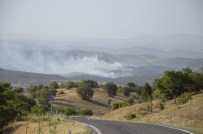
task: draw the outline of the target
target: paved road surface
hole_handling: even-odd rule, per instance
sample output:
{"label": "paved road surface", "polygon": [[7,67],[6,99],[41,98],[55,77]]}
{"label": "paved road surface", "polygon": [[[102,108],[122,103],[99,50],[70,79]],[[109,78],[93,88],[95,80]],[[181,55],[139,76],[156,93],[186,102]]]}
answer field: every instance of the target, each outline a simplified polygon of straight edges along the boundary
{"label": "paved road surface", "polygon": [[87,119],[86,117],[72,117],[72,121],[73,120],[83,123],[88,124],[95,127],[96,128],[102,133],[100,134],[192,134],[194,133],[190,133],[175,129],[161,126],[154,125],[148,124],[135,123],[127,122],[112,121],[100,120]]}

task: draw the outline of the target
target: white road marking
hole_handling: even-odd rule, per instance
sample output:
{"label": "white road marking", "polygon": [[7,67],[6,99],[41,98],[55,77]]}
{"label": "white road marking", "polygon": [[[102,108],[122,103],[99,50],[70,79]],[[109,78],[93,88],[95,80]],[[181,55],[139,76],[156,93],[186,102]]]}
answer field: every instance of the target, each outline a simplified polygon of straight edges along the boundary
{"label": "white road marking", "polygon": [[74,121],[80,123],[81,124],[89,126],[94,129],[97,133],[98,134],[102,134],[100,130],[94,126],[87,124],[76,121]]}

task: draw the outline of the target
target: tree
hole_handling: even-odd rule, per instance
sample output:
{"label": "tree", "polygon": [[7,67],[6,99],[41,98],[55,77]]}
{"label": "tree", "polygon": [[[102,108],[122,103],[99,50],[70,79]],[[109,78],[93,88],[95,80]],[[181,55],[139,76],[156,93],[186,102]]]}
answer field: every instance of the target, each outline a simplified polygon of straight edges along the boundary
{"label": "tree", "polygon": [[142,99],[145,101],[150,101],[151,104],[150,109],[152,112],[152,101],[153,97],[152,94],[153,96],[153,91],[151,86],[147,83],[145,83],[144,87],[141,94],[142,94]]}
{"label": "tree", "polygon": [[50,106],[50,101],[53,99],[56,94],[57,90],[54,88],[58,87],[55,85],[59,85],[57,83],[53,82],[51,82],[49,86],[37,85],[33,86],[35,85],[30,85],[28,89],[28,90],[32,97],[36,99],[38,103],[38,105],[41,105],[45,111],[48,111],[51,105]]}
{"label": "tree", "polygon": [[43,85],[30,85],[28,88],[28,92],[29,92],[32,98],[36,98],[37,92],[39,90],[43,88]]}
{"label": "tree", "polygon": [[81,84],[83,85],[79,85],[81,86],[77,88],[77,93],[79,97],[85,100],[90,100],[90,98],[92,98],[94,94],[94,90],[90,87],[89,88],[87,84]]}
{"label": "tree", "polygon": [[18,93],[11,89],[10,83],[8,83],[0,82],[0,128],[1,128],[6,125],[10,122],[16,119],[21,117],[21,116],[26,114],[28,112],[29,108],[26,102],[23,101],[21,96],[23,95],[19,93]]}
{"label": "tree", "polygon": [[132,82],[128,82],[130,83],[127,83],[127,87],[131,89],[131,92],[135,91],[135,89],[136,85]]}
{"label": "tree", "polygon": [[154,89],[159,89],[162,95],[166,97],[166,99],[172,99],[176,98],[185,92],[193,92],[194,90],[194,88],[198,90],[200,87],[201,89],[201,75],[200,75],[197,73],[192,72],[190,68],[185,68],[179,71],[165,71],[163,76],[161,78],[154,80]]}
{"label": "tree", "polygon": [[109,94],[107,95],[112,97],[116,95],[117,91],[118,90],[117,85],[116,86],[113,82],[109,82],[104,85],[104,90]]}
{"label": "tree", "polygon": [[30,111],[33,106],[37,104],[36,103],[35,99],[28,97],[22,94],[21,93],[20,97],[23,102],[26,103],[28,109],[26,110],[29,111]]}
{"label": "tree", "polygon": [[193,82],[191,89],[190,87],[190,92],[198,93],[200,90],[201,89],[203,89],[203,74],[202,74],[195,72],[190,74],[189,75],[189,76],[192,80],[192,84]]}
{"label": "tree", "polygon": [[152,92],[153,94],[152,87],[147,83],[145,83],[144,87],[141,94],[142,95],[142,99],[145,101],[151,101],[152,99]]}
{"label": "tree", "polygon": [[139,95],[141,96],[141,92],[143,88],[143,86],[136,86],[135,92]]}
{"label": "tree", "polygon": [[14,90],[18,93],[21,93],[25,90],[21,87],[18,88]]}
{"label": "tree", "polygon": [[50,93],[53,94],[46,88],[44,88],[40,90],[37,92],[37,98],[38,104],[42,106],[46,112],[47,111],[48,111],[51,105],[50,106],[50,102],[49,97]]}
{"label": "tree", "polygon": [[193,72],[191,68],[187,67],[185,68],[183,68],[182,71],[183,73],[190,74]]}
{"label": "tree", "polygon": [[59,88],[59,86],[57,82],[53,81],[51,81],[49,85],[50,89],[55,89]]}
{"label": "tree", "polygon": [[88,87],[93,88],[98,88],[98,84],[97,81],[91,80],[85,80],[80,83],[81,84],[86,84]]}
{"label": "tree", "polygon": [[123,90],[124,96],[130,96],[131,90],[129,87],[124,87]]}

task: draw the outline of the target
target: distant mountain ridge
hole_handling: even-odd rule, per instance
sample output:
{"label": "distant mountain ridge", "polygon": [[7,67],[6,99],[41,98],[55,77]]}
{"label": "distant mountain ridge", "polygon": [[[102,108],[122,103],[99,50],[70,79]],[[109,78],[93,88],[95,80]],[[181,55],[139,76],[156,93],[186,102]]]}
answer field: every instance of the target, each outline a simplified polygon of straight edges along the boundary
{"label": "distant mountain ridge", "polygon": [[203,36],[190,34],[182,34],[180,33],[178,34],[162,36],[143,35],[137,36],[133,38],[123,39],[86,39],[75,41],[64,41],[42,40],[10,40],[0,39],[0,47],[5,46],[10,48],[31,49],[35,49],[37,46],[44,50],[55,51],[55,47],[56,45],[58,50],[66,51],[75,50],[96,51],[108,53],[119,55],[153,55],[159,57],[172,57],[195,58],[203,58]]}
{"label": "distant mountain ridge", "polygon": [[54,80],[65,80],[67,79],[63,77],[58,75],[52,74],[47,74],[33,73],[18,71],[7,70],[5,69],[0,68],[0,81],[8,82],[18,84],[47,84],[51,81]]}
{"label": "distant mountain ridge", "polygon": [[[125,84],[130,81],[134,82],[141,85],[147,82],[152,83],[153,79],[160,77],[164,71],[169,70],[179,70],[183,68],[188,66],[193,69],[197,70],[203,66],[203,59],[176,58],[162,58],[154,56],[144,55],[137,56],[133,55],[115,55],[104,53],[96,52],[78,51],[68,51],[64,54],[61,55],[66,56],[62,59],[64,60],[71,56],[74,59],[88,57],[97,57],[98,62],[101,62],[111,66],[115,63],[120,63],[115,65],[115,70],[113,66],[111,70],[104,70],[104,72],[114,74],[118,77],[113,78],[106,76],[101,76],[97,74],[88,74],[88,72],[74,72],[66,74],[64,73],[53,74],[31,73],[19,71],[13,71],[4,69],[0,69],[0,80],[3,81],[22,84],[46,84],[53,80],[59,81],[60,80],[85,80],[89,79],[96,80],[100,82],[114,81],[119,84]],[[52,60],[56,59],[60,57],[58,54],[57,57],[51,57],[51,59],[46,60]]]}
{"label": "distant mountain ridge", "polygon": [[[70,80],[75,80],[94,79],[103,82],[110,81],[114,81],[118,83],[124,84],[129,81],[132,81],[138,84],[142,84],[146,82],[152,82],[153,79],[158,77],[163,74],[164,71],[169,70],[179,70],[188,66],[194,70],[197,70],[203,66],[203,36],[200,36],[188,34],[176,34],[178,35],[164,36],[154,36],[146,35],[128,39],[91,39],[67,42],[69,41],[33,40],[0,40],[0,58],[1,56],[0,68],[11,70],[26,71],[24,72],[6,72],[6,70],[1,72],[1,80],[4,80],[14,82],[36,83],[45,82],[55,79]],[[25,72],[33,72],[33,74],[25,74]],[[47,74],[57,74],[55,75],[45,75]],[[18,75],[18,80],[16,79]]]}

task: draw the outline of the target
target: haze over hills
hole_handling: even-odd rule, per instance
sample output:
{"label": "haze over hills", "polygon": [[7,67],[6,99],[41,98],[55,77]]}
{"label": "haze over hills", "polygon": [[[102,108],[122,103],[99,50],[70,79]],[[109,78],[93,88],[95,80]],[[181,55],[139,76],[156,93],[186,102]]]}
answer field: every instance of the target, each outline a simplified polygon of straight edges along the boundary
{"label": "haze over hills", "polygon": [[[153,79],[160,76],[165,70],[179,70],[188,66],[196,70],[203,66],[203,37],[201,36],[189,34],[175,34],[177,35],[163,36],[152,36],[148,35],[138,36],[134,38],[126,39],[89,39],[77,41],[61,41],[39,40],[0,40],[0,55],[1,59],[0,68],[11,70],[45,74],[57,74],[57,78],[53,77],[55,80],[62,79],[75,80],[94,79],[103,82],[112,80],[117,83],[124,84],[129,81],[132,81],[138,84],[142,84],[146,82],[152,82]],[[11,79],[6,76],[1,76],[5,80],[10,80],[13,82],[17,82]],[[26,80],[23,78],[23,82],[32,82],[32,80]],[[43,82],[46,77],[45,76],[42,80]],[[9,74],[14,74],[10,72]]]}
{"label": "haze over hills", "polygon": [[137,36],[133,38],[123,39],[88,39],[72,41],[64,41],[44,40],[40,40],[34,39],[30,40],[14,39],[0,39],[0,47],[5,46],[10,48],[31,49],[42,49],[46,50],[48,49],[52,51],[60,50],[61,51],[74,50],[97,51],[101,52],[114,54],[119,55],[151,55],[161,57],[173,57],[196,58],[203,58],[203,36],[190,34],[174,34],[176,35],[160,36],[155,36],[147,35]]}
{"label": "haze over hills", "polygon": [[[1,59],[0,68],[11,70],[23,71],[30,72],[29,77],[33,76],[32,80],[26,77],[24,72],[19,72],[18,79],[15,72],[10,71],[8,74],[6,70],[1,70],[1,80],[14,82],[33,83],[33,81],[44,83],[45,81],[56,80],[77,80],[92,79],[97,80],[103,82],[110,81],[114,81],[117,83],[124,84],[130,81],[132,81],[138,84],[142,84],[146,82],[152,82],[153,79],[159,77],[164,71],[169,70],[179,70],[183,68],[188,66],[196,70],[203,66],[203,59],[201,49],[199,49],[198,53],[191,49],[186,51],[182,48],[180,51],[176,50],[169,51],[175,53],[170,56],[166,54],[166,50],[136,47],[134,49],[118,47],[110,48],[107,50],[112,52],[110,53],[104,52],[104,48],[100,50],[98,46],[91,48],[96,51],[78,50],[80,49],[79,45],[77,50],[70,50],[70,47],[64,45],[59,42],[53,42],[51,46],[46,45],[51,41],[38,41],[40,42],[32,41],[0,41],[0,53]],[[114,54],[119,53],[118,49],[123,50],[123,54]],[[45,74],[58,74],[51,77]],[[162,57],[156,56],[164,54],[166,55]],[[135,52],[132,55],[130,51]],[[40,74],[31,74],[33,73],[42,73]],[[196,46],[200,45],[198,42]],[[44,74],[43,78],[40,76]],[[180,57],[176,57],[177,54]],[[58,46],[55,44],[59,43]],[[183,51],[185,53],[180,53]],[[182,56],[186,54],[186,56]]]}

